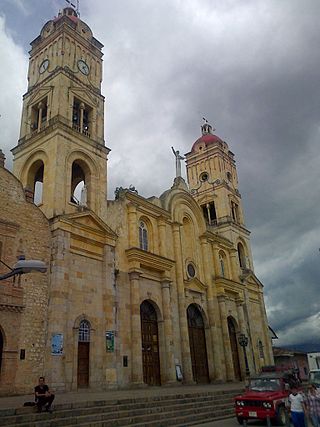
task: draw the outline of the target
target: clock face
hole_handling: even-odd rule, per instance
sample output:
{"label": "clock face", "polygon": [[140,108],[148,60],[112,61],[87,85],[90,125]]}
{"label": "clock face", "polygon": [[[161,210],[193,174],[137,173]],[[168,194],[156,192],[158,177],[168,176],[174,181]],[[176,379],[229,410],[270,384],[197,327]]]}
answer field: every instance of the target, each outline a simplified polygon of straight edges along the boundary
{"label": "clock face", "polygon": [[47,59],[45,59],[41,64],[39,68],[39,73],[41,74],[43,73],[48,69],[49,65],[49,60]]}
{"label": "clock face", "polygon": [[82,74],[83,73],[84,75],[88,75],[90,70],[89,71],[89,67],[84,60],[79,60],[77,66],[78,64],[78,68]]}

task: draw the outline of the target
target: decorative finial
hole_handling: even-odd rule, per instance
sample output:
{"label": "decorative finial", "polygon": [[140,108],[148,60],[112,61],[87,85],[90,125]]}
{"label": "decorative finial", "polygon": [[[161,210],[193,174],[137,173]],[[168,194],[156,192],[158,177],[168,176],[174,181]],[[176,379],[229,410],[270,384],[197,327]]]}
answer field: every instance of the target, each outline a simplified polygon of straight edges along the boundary
{"label": "decorative finial", "polygon": [[202,135],[211,134],[216,129],[209,124],[208,120],[204,117],[202,118],[204,122],[202,126],[201,127]]}

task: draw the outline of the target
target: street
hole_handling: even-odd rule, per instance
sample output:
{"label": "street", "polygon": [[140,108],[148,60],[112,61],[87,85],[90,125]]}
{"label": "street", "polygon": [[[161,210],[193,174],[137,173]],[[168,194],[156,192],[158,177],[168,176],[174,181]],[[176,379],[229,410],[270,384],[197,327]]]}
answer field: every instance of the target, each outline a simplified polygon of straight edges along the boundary
{"label": "street", "polygon": [[[232,418],[228,419],[220,420],[214,422],[204,423],[196,425],[196,427],[240,427],[239,423],[237,422],[236,418]],[[249,421],[247,425],[251,427],[266,426],[267,426],[267,423],[263,421],[258,421],[252,420],[254,421]],[[275,427],[281,427],[279,426],[272,426]]]}

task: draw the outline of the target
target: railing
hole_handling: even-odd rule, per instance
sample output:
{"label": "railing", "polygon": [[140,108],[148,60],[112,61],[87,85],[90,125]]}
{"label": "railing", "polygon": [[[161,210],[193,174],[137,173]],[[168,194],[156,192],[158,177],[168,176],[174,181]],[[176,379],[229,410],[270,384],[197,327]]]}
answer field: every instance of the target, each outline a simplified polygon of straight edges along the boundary
{"label": "railing", "polygon": [[58,123],[62,124],[67,127],[72,129],[77,132],[82,134],[91,139],[91,135],[89,131],[90,130],[84,129],[81,130],[80,126],[74,123],[72,123],[64,117],[60,115],[58,115],[48,120],[42,122],[40,128],[32,129],[31,128],[31,132],[24,137],[19,140],[19,144],[23,143],[24,141],[29,139],[31,137],[42,132]]}

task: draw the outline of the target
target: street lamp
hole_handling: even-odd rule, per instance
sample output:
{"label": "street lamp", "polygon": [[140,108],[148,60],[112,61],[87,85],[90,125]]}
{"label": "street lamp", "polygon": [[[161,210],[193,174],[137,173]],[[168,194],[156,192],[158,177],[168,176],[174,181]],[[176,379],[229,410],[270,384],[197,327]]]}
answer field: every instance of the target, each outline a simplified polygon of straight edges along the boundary
{"label": "street lamp", "polygon": [[18,275],[20,275],[32,272],[39,272],[44,273],[47,271],[47,267],[45,263],[43,261],[37,260],[25,260],[25,256],[20,256],[18,261],[16,262],[12,268],[5,263],[1,259],[0,262],[4,265],[10,270],[10,272],[0,275],[0,281]]}
{"label": "street lamp", "polygon": [[243,333],[241,333],[238,338],[238,341],[240,345],[243,349],[244,354],[245,366],[245,373],[246,377],[248,377],[250,376],[250,372],[248,362],[246,351],[246,348],[248,344],[248,337]]}

